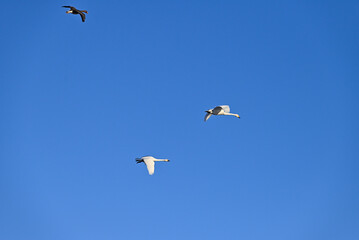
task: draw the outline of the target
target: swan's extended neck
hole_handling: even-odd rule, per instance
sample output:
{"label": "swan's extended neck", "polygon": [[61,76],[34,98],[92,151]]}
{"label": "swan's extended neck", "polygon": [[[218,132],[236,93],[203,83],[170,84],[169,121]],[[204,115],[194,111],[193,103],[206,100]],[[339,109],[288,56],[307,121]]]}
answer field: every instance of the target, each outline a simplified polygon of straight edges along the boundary
{"label": "swan's extended neck", "polygon": [[237,114],[231,113],[223,113],[223,115],[230,115],[235,116],[239,118],[241,117]]}
{"label": "swan's extended neck", "polygon": [[154,161],[160,161],[169,162],[169,160],[167,159],[154,159]]}

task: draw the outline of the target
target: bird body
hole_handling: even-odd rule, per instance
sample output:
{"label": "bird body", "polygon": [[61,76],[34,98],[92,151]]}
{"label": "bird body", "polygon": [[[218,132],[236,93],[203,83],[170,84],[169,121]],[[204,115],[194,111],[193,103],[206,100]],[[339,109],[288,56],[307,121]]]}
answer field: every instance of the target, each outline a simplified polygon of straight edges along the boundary
{"label": "bird body", "polygon": [[151,156],[145,156],[141,158],[136,158],[136,162],[139,163],[144,162],[146,164],[148,172],[149,172],[149,175],[153,175],[154,173],[154,169],[155,163],[156,161],[160,161],[169,162],[169,160],[167,159],[157,159]]}
{"label": "bird body", "polygon": [[207,113],[205,117],[204,121],[206,121],[213,115],[230,115],[235,116],[239,118],[241,117],[238,114],[230,113],[230,107],[227,105],[221,105],[211,109],[204,111]]}
{"label": "bird body", "polygon": [[72,6],[61,6],[65,8],[70,8],[70,10],[66,11],[66,13],[71,14],[76,14],[74,15],[79,14],[81,16],[82,22],[85,22],[85,19],[86,17],[84,13],[86,13],[87,15],[88,11],[86,10],[79,10]]}

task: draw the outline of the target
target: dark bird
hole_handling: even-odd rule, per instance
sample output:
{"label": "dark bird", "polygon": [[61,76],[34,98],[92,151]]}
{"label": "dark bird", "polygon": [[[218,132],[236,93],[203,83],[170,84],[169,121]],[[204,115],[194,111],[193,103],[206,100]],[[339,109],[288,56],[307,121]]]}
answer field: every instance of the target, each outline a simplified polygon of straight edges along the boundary
{"label": "dark bird", "polygon": [[74,7],[70,6],[61,6],[65,8],[69,8],[71,9],[65,12],[67,13],[76,14],[80,14],[81,18],[82,18],[82,22],[85,22],[85,19],[86,17],[84,13],[86,13],[87,15],[88,11],[86,10],[79,10]]}

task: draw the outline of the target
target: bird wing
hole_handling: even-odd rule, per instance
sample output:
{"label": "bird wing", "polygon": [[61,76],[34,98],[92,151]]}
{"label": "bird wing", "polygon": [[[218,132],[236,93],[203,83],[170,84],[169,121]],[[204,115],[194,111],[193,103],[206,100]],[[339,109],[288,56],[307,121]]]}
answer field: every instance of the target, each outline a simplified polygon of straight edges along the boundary
{"label": "bird wing", "polygon": [[85,19],[86,17],[84,13],[79,11],[79,13],[82,19],[82,22],[85,22]]}
{"label": "bird wing", "polygon": [[204,121],[206,121],[210,118],[212,114],[211,113],[207,113],[205,116]]}
{"label": "bird wing", "polygon": [[143,159],[147,167],[149,174],[149,175],[153,175],[154,174],[154,170],[155,162],[151,159]]}
{"label": "bird wing", "polygon": [[220,105],[222,106],[218,106],[222,108],[224,112],[229,113],[230,112],[230,108],[229,105]]}
{"label": "bird wing", "polygon": [[222,107],[220,106],[218,106],[214,108],[212,112],[214,115],[220,115],[222,111],[224,111]]}
{"label": "bird wing", "polygon": [[70,8],[71,10],[76,9],[74,7],[70,6],[61,6],[65,8]]}

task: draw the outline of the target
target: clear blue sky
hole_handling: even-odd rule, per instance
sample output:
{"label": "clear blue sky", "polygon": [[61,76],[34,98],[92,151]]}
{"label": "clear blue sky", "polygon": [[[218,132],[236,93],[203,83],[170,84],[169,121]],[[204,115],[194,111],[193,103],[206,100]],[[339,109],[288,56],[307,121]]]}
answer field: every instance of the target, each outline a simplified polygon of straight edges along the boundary
{"label": "clear blue sky", "polygon": [[[359,1],[195,1],[191,0],[163,1],[132,0],[122,1],[36,1],[21,0],[17,1],[2,1],[0,20],[0,240],[95,240],[100,239],[153,240],[244,239],[248,240],[359,239],[359,165],[358,161],[359,45]],[[240,117],[214,117],[203,123],[204,110],[227,103]],[[149,177],[144,164],[137,165],[134,158],[150,154],[159,158],[170,158],[170,163],[157,163],[155,175]],[[66,14],[62,5],[71,5],[88,10],[87,21],[82,23],[80,17]]]}

